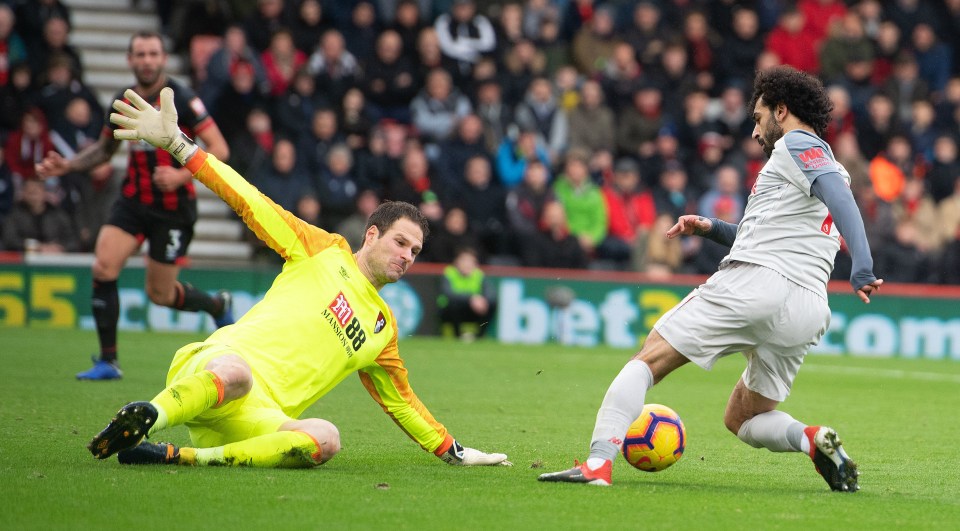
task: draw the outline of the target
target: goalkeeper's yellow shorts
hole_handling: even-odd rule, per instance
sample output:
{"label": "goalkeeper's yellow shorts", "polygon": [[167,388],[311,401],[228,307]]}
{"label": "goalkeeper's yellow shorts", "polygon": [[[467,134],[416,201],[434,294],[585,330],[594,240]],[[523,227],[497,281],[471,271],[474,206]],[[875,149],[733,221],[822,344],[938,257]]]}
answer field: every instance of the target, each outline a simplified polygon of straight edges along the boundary
{"label": "goalkeeper's yellow shorts", "polygon": [[[200,448],[216,447],[270,433],[276,432],[281,425],[293,419],[284,413],[281,408],[267,392],[264,386],[254,376],[251,391],[244,397],[230,402],[222,407],[209,409],[186,423],[194,446]],[[167,376],[167,386],[178,379],[201,372],[212,359],[221,356],[238,353],[227,345],[212,343],[193,343],[180,348],[175,355]]]}

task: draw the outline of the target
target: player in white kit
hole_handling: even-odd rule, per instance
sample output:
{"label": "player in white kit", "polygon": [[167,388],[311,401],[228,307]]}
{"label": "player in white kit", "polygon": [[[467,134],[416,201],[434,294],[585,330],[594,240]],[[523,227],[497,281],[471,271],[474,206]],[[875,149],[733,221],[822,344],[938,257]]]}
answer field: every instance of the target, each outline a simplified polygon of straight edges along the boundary
{"label": "player in white kit", "polygon": [[747,444],[777,452],[805,452],[833,491],[853,492],[859,489],[857,465],[848,457],[835,430],[825,426],[808,426],[776,408],[787,396],[805,354],[826,333],[830,318],[826,287],[842,235],[854,260],[850,282],[863,303],[883,283],[873,275],[871,256],[860,215],[849,188],[849,176],[822,139],[832,105],[818,79],[789,67],[777,67],[757,73],[754,84],[753,115],[756,124],[752,134],[769,157],[750,195],[742,221],[738,225],[696,216],[682,216],[667,233],[667,238],[696,234],[732,247],[716,273],[658,320],[642,347],[610,385],[599,410],[587,461],[568,470],[540,475],[541,481],[611,485],[611,466],[630,424],[641,414],[647,390],[677,368],[691,361],[708,370],[722,356],[742,351],[748,364],[730,396],[723,419],[727,428]]}

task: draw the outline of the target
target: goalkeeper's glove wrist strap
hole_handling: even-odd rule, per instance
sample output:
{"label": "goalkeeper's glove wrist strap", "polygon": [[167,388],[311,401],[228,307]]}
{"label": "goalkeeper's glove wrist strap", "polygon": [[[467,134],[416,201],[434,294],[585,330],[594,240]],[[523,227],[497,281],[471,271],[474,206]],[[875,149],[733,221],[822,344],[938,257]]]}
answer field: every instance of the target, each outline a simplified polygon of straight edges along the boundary
{"label": "goalkeeper's glove wrist strap", "polygon": [[464,449],[455,439],[448,450],[444,452],[439,456],[445,463],[458,465],[463,463]]}
{"label": "goalkeeper's glove wrist strap", "polygon": [[186,165],[186,161],[198,150],[198,146],[185,134],[181,132],[179,136],[175,138],[167,150],[181,165]]}

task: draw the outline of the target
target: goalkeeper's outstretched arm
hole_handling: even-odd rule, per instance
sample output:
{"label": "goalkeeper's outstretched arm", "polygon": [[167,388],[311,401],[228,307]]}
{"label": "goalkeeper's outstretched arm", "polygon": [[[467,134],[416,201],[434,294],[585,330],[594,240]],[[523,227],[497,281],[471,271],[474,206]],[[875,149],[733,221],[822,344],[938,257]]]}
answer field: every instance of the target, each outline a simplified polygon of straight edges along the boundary
{"label": "goalkeeper's outstretched arm", "polygon": [[361,369],[358,374],[362,383],[371,396],[401,429],[405,433],[425,450],[431,452],[448,464],[466,466],[511,465],[504,453],[488,453],[475,449],[462,446],[447,431],[444,425],[435,419],[428,409],[420,400],[410,386],[403,362],[399,355],[396,337],[398,333],[396,320],[392,318],[392,339],[380,354],[374,363]]}
{"label": "goalkeeper's outstretched arm", "polygon": [[269,246],[286,260],[308,255],[330,244],[334,236],[302,221],[261,193],[228,165],[207,154],[178,128],[173,89],[166,87],[160,93],[161,106],[159,112],[132,90],[126,90],[125,95],[132,105],[117,99],[112,106],[117,112],[110,114],[110,121],[122,127],[113,132],[116,140],[142,140],[168,152],[193,173],[194,177],[213,191],[241,216],[245,223]]}

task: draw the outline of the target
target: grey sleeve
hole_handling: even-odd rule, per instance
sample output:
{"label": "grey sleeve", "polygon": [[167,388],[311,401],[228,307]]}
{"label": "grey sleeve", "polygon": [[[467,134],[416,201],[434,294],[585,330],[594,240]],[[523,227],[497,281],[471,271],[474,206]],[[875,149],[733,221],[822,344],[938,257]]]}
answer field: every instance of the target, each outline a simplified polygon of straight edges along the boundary
{"label": "grey sleeve", "polygon": [[795,179],[800,177],[792,172],[786,172],[786,177],[805,190],[819,177],[826,174],[839,172],[839,167],[829,147],[822,139],[811,133],[801,130],[794,130],[784,135],[784,143],[787,148],[787,152],[802,175],[803,182],[797,182]]}
{"label": "grey sleeve", "polygon": [[730,223],[714,218],[709,218],[712,223],[712,228],[701,236],[728,247],[733,246],[738,228],[737,224]]}
{"label": "grey sleeve", "polygon": [[850,282],[854,289],[858,290],[864,286],[876,280],[873,270],[873,262],[862,219],[852,194],[842,177],[837,173],[826,173],[817,177],[812,183],[811,192],[826,205],[835,224],[845,240],[852,259],[852,266]]}

